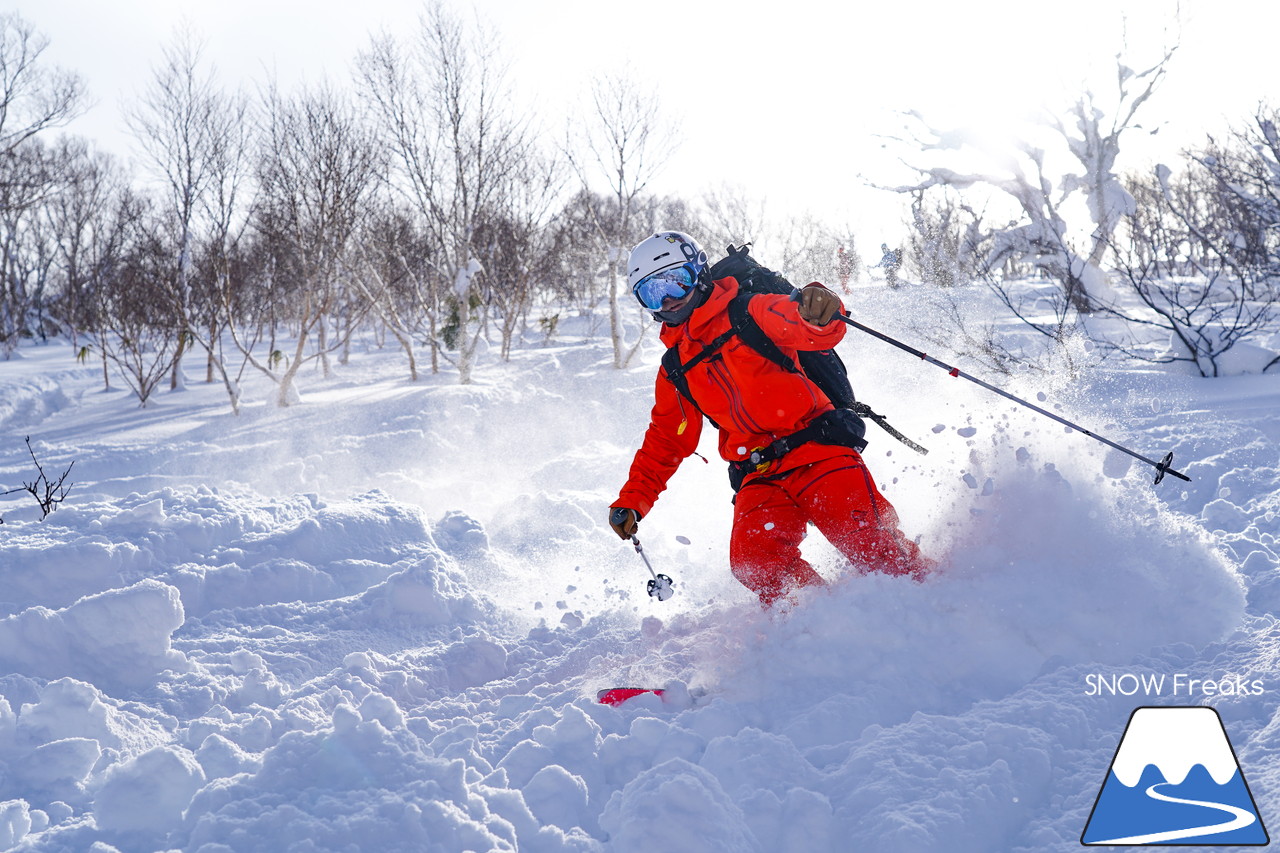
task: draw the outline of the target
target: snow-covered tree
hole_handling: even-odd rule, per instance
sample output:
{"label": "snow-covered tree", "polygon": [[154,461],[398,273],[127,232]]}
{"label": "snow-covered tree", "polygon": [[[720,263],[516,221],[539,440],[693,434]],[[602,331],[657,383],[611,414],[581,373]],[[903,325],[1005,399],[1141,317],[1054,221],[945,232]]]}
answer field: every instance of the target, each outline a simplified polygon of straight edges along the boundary
{"label": "snow-covered tree", "polygon": [[[1137,115],[1159,87],[1175,49],[1170,49],[1152,66],[1137,72],[1117,55],[1114,88],[1104,100],[1088,89],[1060,115],[1045,115],[1043,126],[1053,131],[1054,149],[1023,139],[1001,150],[983,149],[974,136],[959,129],[934,129],[919,112],[909,113],[921,128],[914,137],[924,159],[959,150],[985,154],[995,165],[989,170],[961,169],[940,163],[915,164],[923,179],[894,189],[909,194],[941,186],[967,192],[982,187],[1014,202],[1019,218],[992,233],[992,245],[984,260],[986,269],[995,269],[1010,258],[1025,260],[1060,284],[1065,299],[1076,312],[1090,312],[1106,289],[1102,263],[1120,217],[1133,212],[1133,201],[1116,172],[1122,136],[1138,128]],[[1055,156],[1065,154],[1074,168],[1057,167]],[[1078,219],[1073,208],[1083,201],[1084,219]]]}
{"label": "snow-covered tree", "polygon": [[1250,123],[1241,129],[1233,130],[1222,139],[1210,137],[1204,148],[1192,154],[1195,160],[1211,178],[1214,201],[1224,220],[1225,230],[1230,232],[1230,251],[1237,262],[1253,267],[1268,267],[1274,275],[1280,276],[1280,128],[1280,109],[1259,106]]}
{"label": "snow-covered tree", "polygon": [[1260,138],[1224,146],[1213,140],[1178,171],[1162,164],[1152,172],[1129,177],[1128,189],[1139,202],[1124,222],[1123,239],[1115,241],[1119,291],[1124,298],[1099,306],[1099,317],[1123,320],[1123,326],[1093,335],[1099,343],[1140,359],[1159,363],[1188,362],[1203,376],[1219,376],[1229,361],[1236,361],[1227,372],[1264,371],[1280,364],[1280,358],[1248,342],[1272,329],[1280,314],[1274,227],[1268,217],[1277,186],[1266,163],[1275,155],[1266,144],[1265,120],[1259,122]]}

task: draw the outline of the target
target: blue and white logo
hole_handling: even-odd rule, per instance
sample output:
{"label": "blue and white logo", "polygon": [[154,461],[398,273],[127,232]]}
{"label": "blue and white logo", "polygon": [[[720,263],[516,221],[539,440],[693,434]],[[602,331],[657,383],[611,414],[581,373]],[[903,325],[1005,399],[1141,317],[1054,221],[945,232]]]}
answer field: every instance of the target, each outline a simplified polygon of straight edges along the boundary
{"label": "blue and white logo", "polygon": [[1081,838],[1081,844],[1117,846],[1168,845],[1241,846],[1267,845],[1270,840],[1216,709],[1205,707],[1142,707],[1133,712]]}

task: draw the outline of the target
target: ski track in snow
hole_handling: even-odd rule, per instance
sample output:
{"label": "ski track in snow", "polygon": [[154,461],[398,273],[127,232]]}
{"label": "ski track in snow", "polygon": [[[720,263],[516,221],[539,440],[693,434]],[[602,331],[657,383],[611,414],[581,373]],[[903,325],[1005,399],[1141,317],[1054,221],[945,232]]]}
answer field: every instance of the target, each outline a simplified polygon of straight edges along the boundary
{"label": "ski track in snow", "polygon": [[[413,850],[1043,852],[1074,849],[1130,711],[1173,697],[1085,696],[1085,675],[1133,671],[1263,680],[1263,693],[1213,697],[1231,736],[1265,822],[1280,803],[1279,654],[1280,379],[1269,375],[1210,380],[1104,366],[1061,388],[1013,379],[1009,389],[1153,457],[1170,450],[1193,482],[1152,486],[1142,465],[853,334],[842,347],[860,396],[932,452],[920,458],[871,427],[868,465],[926,551],[943,559],[943,571],[923,584],[853,571],[816,535],[804,549],[832,586],[806,592],[792,611],[765,615],[727,573],[729,491],[708,430],[700,459],[688,459],[641,530],[647,556],[676,582],[676,597],[661,604],[643,594],[648,571],[603,520],[646,424],[657,354],[620,373],[598,343],[519,348],[507,365],[490,358],[466,388],[443,375],[408,384],[397,352],[360,351],[330,379],[304,377],[302,404],[275,410],[265,386],[251,385],[243,414],[233,418],[221,389],[193,382],[142,410],[59,345],[26,349],[0,368],[0,487],[30,476],[26,434],[50,472],[75,462],[71,497],[46,521],[22,494],[0,499],[0,851]],[[593,702],[597,688],[633,684],[667,689],[611,709]],[[910,339],[891,309],[867,297],[870,325]]]}

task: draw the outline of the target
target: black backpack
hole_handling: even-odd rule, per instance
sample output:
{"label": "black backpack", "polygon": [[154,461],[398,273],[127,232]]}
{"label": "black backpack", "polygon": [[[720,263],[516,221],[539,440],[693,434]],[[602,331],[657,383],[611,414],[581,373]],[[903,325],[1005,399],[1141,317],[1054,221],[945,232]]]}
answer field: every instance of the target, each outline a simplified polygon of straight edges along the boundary
{"label": "black backpack", "polygon": [[[731,276],[738,281],[740,305],[736,310],[732,302],[730,306],[731,323],[744,343],[789,371],[796,372],[796,364],[784,355],[750,317],[745,308],[750,296],[761,293],[792,294],[798,290],[782,275],[766,268],[749,255],[748,243],[738,248],[731,244],[727,248],[727,256],[710,266],[709,273],[713,281]],[[802,351],[798,353],[799,369],[824,392],[833,405],[839,408],[854,408],[856,400],[844,362],[834,350]]]}
{"label": "black backpack", "polygon": [[[798,291],[783,275],[766,268],[749,255],[748,243],[738,248],[731,244],[727,248],[727,256],[708,268],[712,281],[732,276],[739,284],[739,293],[728,305],[730,329],[715,339],[687,362],[681,362],[677,347],[670,347],[662,357],[662,365],[669,379],[681,394],[705,417],[689,388],[687,372],[699,363],[711,357],[735,335],[761,355],[790,372],[802,373],[821,389],[836,408],[837,427],[829,431],[840,435],[843,439],[823,440],[829,430],[820,428],[817,435],[804,438],[825,443],[849,444],[859,450],[865,447],[861,417],[870,418],[896,438],[921,453],[928,451],[888,425],[884,418],[856,399],[843,361],[834,350],[798,351],[798,364],[784,353],[764,332],[750,315],[747,306],[752,297],[760,293],[792,294]],[[766,450],[761,459],[773,454],[775,459],[798,444],[781,439],[781,446],[771,454]]]}

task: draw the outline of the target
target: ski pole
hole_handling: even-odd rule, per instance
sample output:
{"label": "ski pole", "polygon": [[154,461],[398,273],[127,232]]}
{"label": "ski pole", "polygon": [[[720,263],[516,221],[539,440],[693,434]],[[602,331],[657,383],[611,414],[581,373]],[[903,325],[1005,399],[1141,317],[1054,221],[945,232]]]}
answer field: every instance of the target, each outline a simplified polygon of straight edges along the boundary
{"label": "ski pole", "polygon": [[[639,540],[634,534],[629,537],[634,546],[635,550],[640,556],[652,576],[646,587],[649,596],[658,598],[660,602],[664,601],[674,595],[673,581],[668,575],[656,573],[643,549]],[[625,517],[626,510],[622,508],[614,509],[613,517],[619,524]]]}
{"label": "ski pole", "polygon": [[1172,468],[1173,452],[1169,452],[1157,462],[1044,409],[943,362],[919,350],[854,320],[848,316],[838,313],[834,316],[843,322],[947,371],[952,376],[966,379],[986,389],[1036,412],[1154,467],[1157,472],[1154,483],[1159,484],[1167,473],[1190,483],[1191,478]]}
{"label": "ski pole", "polygon": [[668,575],[655,573],[653,567],[645,554],[638,538],[632,535],[631,540],[634,544],[635,550],[641,557],[652,576],[647,583],[646,588],[649,595],[663,601],[674,595],[673,581]]}

